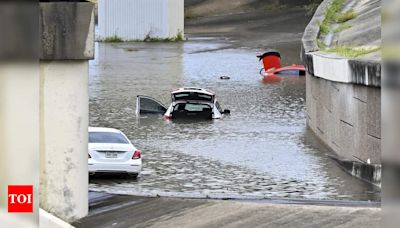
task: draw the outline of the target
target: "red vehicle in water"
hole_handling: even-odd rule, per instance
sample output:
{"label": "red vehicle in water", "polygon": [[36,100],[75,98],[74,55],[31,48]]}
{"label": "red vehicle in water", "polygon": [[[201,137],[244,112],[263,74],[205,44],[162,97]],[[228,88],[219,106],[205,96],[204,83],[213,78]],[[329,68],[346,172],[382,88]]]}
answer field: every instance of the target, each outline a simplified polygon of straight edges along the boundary
{"label": "red vehicle in water", "polygon": [[260,71],[260,75],[264,76],[263,77],[263,81],[266,82],[279,82],[282,78],[282,76],[304,76],[305,74],[305,67],[302,65],[298,65],[294,64],[290,66],[286,66],[282,67],[281,62],[281,57],[280,53],[274,50],[269,50],[271,51],[268,51],[263,54],[257,55],[257,56],[261,62],[261,59],[263,63],[263,67]]}

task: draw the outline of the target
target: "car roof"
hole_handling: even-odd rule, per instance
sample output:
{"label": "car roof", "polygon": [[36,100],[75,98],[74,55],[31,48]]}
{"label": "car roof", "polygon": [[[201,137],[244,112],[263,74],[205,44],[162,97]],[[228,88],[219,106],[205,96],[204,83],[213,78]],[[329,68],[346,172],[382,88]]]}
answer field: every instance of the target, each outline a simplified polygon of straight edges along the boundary
{"label": "car roof", "polygon": [[121,131],[117,129],[112,128],[98,127],[89,127],[89,132],[104,132],[117,133],[121,133]]}
{"label": "car roof", "polygon": [[190,92],[201,93],[213,96],[215,95],[215,93],[209,90],[203,88],[193,87],[181,87],[183,88],[179,88],[171,92],[173,94],[175,94],[185,92]]}

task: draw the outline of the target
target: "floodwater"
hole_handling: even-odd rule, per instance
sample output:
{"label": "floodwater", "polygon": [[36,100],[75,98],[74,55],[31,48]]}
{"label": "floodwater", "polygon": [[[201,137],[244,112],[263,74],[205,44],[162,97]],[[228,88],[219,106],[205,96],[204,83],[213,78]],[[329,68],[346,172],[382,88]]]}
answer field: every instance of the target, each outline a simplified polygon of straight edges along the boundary
{"label": "floodwater", "polygon": [[[339,168],[327,155],[331,152],[316,139],[306,127],[305,118],[305,77],[286,77],[278,84],[264,84],[258,74],[261,65],[256,57],[257,50],[227,48],[229,41],[207,38],[196,38],[182,43],[146,43],[96,44],[96,59],[90,62],[90,125],[117,128],[123,131],[131,140],[136,147],[142,150],[144,170],[137,180],[128,177],[106,176],[90,178],[90,189],[124,194],[232,198],[284,198],[380,201],[379,190],[373,186],[350,176]],[[215,91],[222,108],[231,109],[231,115],[219,120],[195,122],[185,122],[163,121],[161,115],[149,115],[135,116],[136,95],[145,95],[153,97],[167,105],[170,101],[170,91],[183,86],[197,86]],[[291,56],[282,58],[286,64],[285,59],[296,59],[299,52],[295,49]],[[231,80],[221,80],[219,76],[229,76]]]}

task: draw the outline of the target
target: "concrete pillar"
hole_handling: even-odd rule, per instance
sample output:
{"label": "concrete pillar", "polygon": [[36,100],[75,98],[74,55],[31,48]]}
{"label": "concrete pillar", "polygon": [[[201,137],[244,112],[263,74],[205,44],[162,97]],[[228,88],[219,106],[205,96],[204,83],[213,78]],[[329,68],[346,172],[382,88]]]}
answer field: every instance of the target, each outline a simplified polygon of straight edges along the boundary
{"label": "concrete pillar", "polygon": [[94,57],[94,19],[93,4],[85,2],[40,2],[42,16],[40,22],[42,29],[42,49],[40,59],[40,148],[40,206],[45,210],[69,222],[84,217],[88,212],[88,172],[87,167],[88,145],[88,60]]}
{"label": "concrete pillar", "polygon": [[88,126],[88,62],[79,60],[67,61],[40,61],[40,139],[41,159],[40,166],[41,170],[40,181],[40,207],[68,221],[84,217],[88,212],[88,172],[87,168]]}
{"label": "concrete pillar", "polygon": [[[0,6],[0,122],[0,227],[38,227],[38,209],[39,202],[38,198],[39,180],[39,77],[37,54],[38,50],[38,28],[39,8],[38,4],[19,1],[17,3],[10,1],[1,1]],[[8,185],[33,185],[33,213],[8,213]]]}
{"label": "concrete pillar", "polygon": [[[0,3],[0,84],[0,227],[39,227],[39,205],[45,210],[69,222],[82,217],[88,213],[88,195],[87,146],[88,134],[88,60],[94,57],[94,27],[93,4],[84,1],[64,2],[59,1],[37,2],[15,2]],[[33,185],[33,213],[7,213],[7,189],[7,185]]]}
{"label": "concrete pillar", "polygon": [[39,180],[39,76],[37,63],[33,62],[20,62],[18,63],[0,63],[0,136],[1,140],[0,149],[0,227],[35,227],[38,223],[38,210],[33,210],[33,213],[16,213],[12,214],[8,213],[7,200],[8,185],[33,185],[34,200],[34,204],[33,208],[38,208],[38,200]]}

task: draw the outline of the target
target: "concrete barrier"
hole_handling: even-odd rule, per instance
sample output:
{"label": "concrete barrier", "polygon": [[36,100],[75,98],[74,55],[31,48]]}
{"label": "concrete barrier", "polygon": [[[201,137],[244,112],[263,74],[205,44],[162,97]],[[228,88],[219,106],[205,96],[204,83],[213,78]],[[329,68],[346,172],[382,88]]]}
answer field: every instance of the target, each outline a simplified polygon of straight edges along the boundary
{"label": "concrete barrier", "polygon": [[320,139],[336,153],[336,157],[342,166],[352,164],[348,171],[354,175],[380,186],[381,158],[381,65],[379,59],[369,58],[348,58],[320,51],[317,44],[319,29],[319,22],[323,21],[325,12],[332,0],[324,0],[320,6],[305,31],[302,41],[302,59],[307,68],[306,85],[307,125]]}

